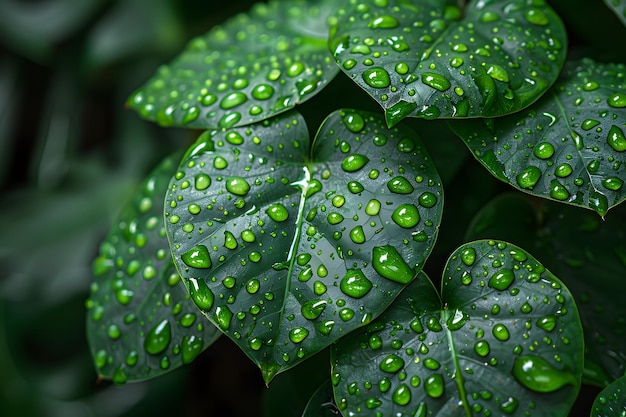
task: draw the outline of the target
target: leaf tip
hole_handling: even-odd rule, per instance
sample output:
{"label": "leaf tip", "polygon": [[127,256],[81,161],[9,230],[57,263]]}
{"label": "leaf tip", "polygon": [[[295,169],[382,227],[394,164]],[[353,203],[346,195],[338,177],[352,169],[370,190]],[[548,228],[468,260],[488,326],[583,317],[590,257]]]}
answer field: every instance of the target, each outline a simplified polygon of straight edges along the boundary
{"label": "leaf tip", "polygon": [[265,385],[268,387],[273,378],[279,373],[280,369],[280,365],[276,363],[264,363],[260,365],[260,368]]}
{"label": "leaf tip", "polygon": [[417,104],[408,102],[402,100],[395,104],[391,107],[385,110],[385,118],[387,126],[390,128],[394,126],[410,114],[417,108]]}

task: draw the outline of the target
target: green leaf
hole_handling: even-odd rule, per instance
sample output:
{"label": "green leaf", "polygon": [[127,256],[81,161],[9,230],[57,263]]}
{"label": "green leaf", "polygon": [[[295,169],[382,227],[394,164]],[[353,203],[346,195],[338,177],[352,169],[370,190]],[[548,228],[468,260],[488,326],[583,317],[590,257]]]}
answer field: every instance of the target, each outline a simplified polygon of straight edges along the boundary
{"label": "green leaf", "polygon": [[615,13],[622,23],[626,25],[626,1],[622,0],[604,0],[607,6]]}
{"label": "green leaf", "polygon": [[449,123],[453,130],[461,137],[477,159],[496,177],[527,193],[595,210],[599,215],[604,216],[610,208],[626,199],[626,189],[623,185],[626,175],[623,165],[626,160],[626,85],[624,81],[626,67],[622,64],[601,64],[585,59],[580,62],[568,64],[558,82],[547,95],[528,109],[517,114],[493,120]]}
{"label": "green leaf", "polygon": [[330,0],[306,1],[302,0],[274,1],[268,4],[257,3],[248,14],[239,14],[206,34],[191,41],[183,52],[168,66],[162,66],[152,78],[129,98],[128,105],[138,111],[142,117],[158,122],[161,126],[183,126],[197,128],[229,128],[263,120],[289,109],[313,96],[339,72],[327,50],[328,16],[336,3]]}
{"label": "green leaf", "polygon": [[490,237],[508,240],[541,255],[541,262],[565,281],[577,301],[582,323],[585,329],[585,347],[586,351],[585,376],[587,382],[602,386],[626,373],[626,338],[626,314],[623,307],[623,295],[626,291],[626,236],[626,205],[619,206],[603,222],[595,213],[547,201],[540,205],[521,194],[503,196],[492,201],[476,216],[468,230],[467,239]]}
{"label": "green leaf", "polygon": [[334,401],[332,386],[331,381],[329,380],[321,385],[310,399],[301,417],[334,417],[341,414],[340,413]]}
{"label": "green leaf", "polygon": [[368,0],[355,2],[337,12],[336,24],[331,29],[330,48],[343,71],[372,96],[384,108],[388,124],[393,125],[407,116],[426,118],[475,117],[494,117],[519,111],[539,98],[556,79],[565,59],[566,33],[559,17],[542,1],[511,0],[505,1],[473,1],[462,11],[454,0],[407,1],[403,0]]}
{"label": "green leaf", "polygon": [[591,417],[622,417],[626,412],[626,376],[623,376],[605,388],[596,398],[593,404],[591,415]]}
{"label": "green leaf", "polygon": [[169,181],[176,168],[175,157],[165,159],[148,177],[135,197],[123,210],[100,248],[100,254],[93,263],[95,277],[87,304],[87,330],[90,347],[98,373],[104,378],[111,379],[118,384],[155,377],[189,363],[221,335],[215,327],[197,318],[198,313],[177,273],[171,257],[162,219],[163,200]]}
{"label": "green leaf", "polygon": [[427,276],[422,273],[374,323],[340,340],[332,349],[332,379],[337,402],[344,415],[365,416],[424,416],[428,415],[465,416],[484,414],[523,416],[566,415],[578,393],[583,364],[583,335],[576,307],[568,291],[560,281],[524,250],[507,243],[492,241],[478,241],[460,246],[449,259],[444,270],[441,299]]}
{"label": "green leaf", "polygon": [[220,132],[206,132],[188,152],[172,182],[166,201],[166,227],[176,264],[194,300],[208,318],[234,340],[261,369],[265,381],[269,382],[277,373],[289,368],[379,315],[422,267],[435,241],[442,212],[442,188],[436,171],[415,133],[403,126],[388,130],[379,115],[342,109],[332,113],[322,125],[311,150],[305,121],[296,111],[250,127]]}

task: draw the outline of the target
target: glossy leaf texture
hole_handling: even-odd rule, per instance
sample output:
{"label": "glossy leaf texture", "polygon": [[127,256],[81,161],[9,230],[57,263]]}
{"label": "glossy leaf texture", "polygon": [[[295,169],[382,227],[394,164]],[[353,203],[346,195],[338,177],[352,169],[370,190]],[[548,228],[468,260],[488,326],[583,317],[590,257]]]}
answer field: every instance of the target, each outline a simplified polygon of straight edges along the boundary
{"label": "glossy leaf texture", "polygon": [[340,340],[332,349],[332,379],[337,404],[345,416],[425,416],[430,415],[461,416],[486,415],[537,416],[566,415],[578,393],[583,365],[583,335],[576,307],[570,294],[563,284],[528,253],[518,247],[499,241],[476,241],[461,246],[449,258],[444,271],[441,298],[427,276],[422,273],[376,321]]}
{"label": "glossy leaf texture", "polygon": [[623,417],[626,413],[626,376],[623,376],[612,383],[603,390],[595,399],[591,413],[591,417]]}
{"label": "glossy leaf texture", "polygon": [[95,279],[91,286],[91,293],[87,303],[87,331],[90,348],[98,374],[119,384],[152,378],[191,362],[221,335],[217,328],[200,317],[174,266],[165,232],[163,221],[163,201],[170,179],[177,167],[177,157],[168,157],[147,178],[136,195],[122,211],[100,248],[100,254],[93,263]]}
{"label": "glossy leaf texture", "polygon": [[258,3],[247,14],[239,14],[206,34],[190,41],[185,50],[170,64],[159,68],[154,76],[128,99],[128,105],[138,111],[141,116],[165,126],[182,126],[194,128],[229,128],[263,120],[289,109],[313,96],[337,74],[338,70],[327,49],[328,24],[326,19],[336,5],[336,1],[324,0],[312,1],[296,0],[282,1],[274,0],[268,4]]}
{"label": "glossy leaf texture", "polygon": [[626,25],[626,0],[603,0],[606,4],[616,15],[620,19],[622,23]]}
{"label": "glossy leaf texture", "polygon": [[626,288],[626,206],[619,206],[603,221],[593,212],[548,201],[538,204],[526,196],[509,194],[494,200],[478,213],[468,230],[467,239],[491,237],[508,240],[540,255],[540,261],[556,274],[562,278],[576,299],[582,322],[585,329],[585,381],[601,387],[626,373],[626,315],[623,298]]}
{"label": "glossy leaf texture", "polygon": [[460,9],[456,0],[373,0],[359,1],[353,0],[337,12],[336,22],[331,29],[330,49],[342,70],[375,99],[384,109],[388,124],[393,125],[407,116],[430,119],[460,117],[495,117],[519,111],[539,98],[556,80],[565,59],[567,38],[561,20],[543,0],[490,0],[469,2],[464,9]]}
{"label": "glossy leaf texture", "polygon": [[626,161],[626,67],[622,64],[602,64],[586,59],[579,62],[569,63],[557,83],[545,97],[524,111],[507,117],[484,121],[469,121],[462,123],[449,123],[453,130],[461,137],[477,159],[496,177],[527,193],[591,209],[603,217],[609,209],[626,199],[624,183],[626,176],[624,165]]}
{"label": "glossy leaf texture", "polygon": [[332,385],[329,379],[328,381],[319,387],[317,391],[313,394],[302,415],[302,417],[334,417],[341,414],[334,401]]}
{"label": "glossy leaf texture", "polygon": [[266,381],[324,348],[345,334],[377,317],[421,269],[434,244],[442,214],[442,189],[438,175],[416,134],[404,126],[388,130],[381,116],[371,113],[342,110],[331,114],[322,125],[311,150],[304,118],[295,111],[250,127],[205,134],[188,152],[172,182],[166,201],[167,231],[176,264],[195,302],[208,318],[237,343],[260,368]]}

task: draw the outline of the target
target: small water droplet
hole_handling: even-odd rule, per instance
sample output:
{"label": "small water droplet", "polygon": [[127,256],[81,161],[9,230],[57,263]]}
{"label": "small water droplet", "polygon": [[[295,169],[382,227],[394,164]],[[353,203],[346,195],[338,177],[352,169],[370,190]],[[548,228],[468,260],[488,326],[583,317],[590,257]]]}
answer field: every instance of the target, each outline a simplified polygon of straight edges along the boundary
{"label": "small water droplet", "polygon": [[539,158],[542,159],[547,159],[551,158],[554,154],[555,150],[554,146],[551,143],[547,142],[541,142],[536,145],[533,151],[534,155]]}
{"label": "small water droplet", "polygon": [[548,25],[549,21],[546,15],[539,9],[531,8],[525,12],[525,17],[527,21],[534,25],[543,26]]}
{"label": "small water droplet", "polygon": [[297,327],[292,329],[291,329],[289,333],[289,338],[292,342],[297,344],[302,342],[309,335],[309,331],[306,329],[301,327]]}
{"label": "small water droplet", "polygon": [[371,19],[368,24],[368,27],[372,29],[381,29],[394,28],[398,26],[399,24],[398,20],[394,17],[389,15],[384,15]]}
{"label": "small water droplet", "polygon": [[304,317],[309,320],[314,320],[318,318],[322,313],[326,307],[327,302],[323,300],[309,300],[303,304],[301,308],[301,312]]}
{"label": "small water droplet", "polygon": [[171,340],[171,326],[168,320],[164,319],[150,330],[147,334],[144,340],[144,347],[147,352],[153,355],[159,354],[166,350]]}
{"label": "small water droplet", "polygon": [[265,100],[269,99],[273,96],[274,92],[274,88],[270,85],[261,83],[263,84],[259,84],[253,88],[251,93],[254,98],[258,100]]}
{"label": "small water droplet", "polygon": [[475,343],[474,349],[477,354],[482,357],[486,357],[490,352],[490,347],[487,341],[479,341]]}
{"label": "small water droplet", "polygon": [[493,336],[497,339],[501,341],[506,341],[510,338],[510,334],[508,328],[503,324],[497,324],[493,326],[492,331]]}
{"label": "small water droplet", "polygon": [[465,249],[461,252],[461,261],[467,266],[471,266],[474,264],[476,257],[476,253],[475,249],[470,247]]}
{"label": "small water droplet", "polygon": [[570,195],[568,190],[557,180],[553,179],[550,183],[550,196],[556,200],[563,201],[568,199]]}

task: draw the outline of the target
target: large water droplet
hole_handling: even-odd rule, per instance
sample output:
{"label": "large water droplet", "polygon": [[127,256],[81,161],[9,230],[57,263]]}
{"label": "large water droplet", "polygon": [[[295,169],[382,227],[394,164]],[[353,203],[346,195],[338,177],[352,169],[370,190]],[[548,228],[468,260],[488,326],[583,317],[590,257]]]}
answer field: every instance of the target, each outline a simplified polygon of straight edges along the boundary
{"label": "large water droplet", "polygon": [[414,188],[410,182],[405,177],[397,176],[388,181],[387,186],[390,191],[399,194],[409,194],[413,192]]}
{"label": "large water droplet", "polygon": [[368,27],[374,29],[379,29],[394,28],[398,26],[399,24],[398,20],[394,17],[389,15],[384,15],[371,19],[368,24]]}
{"label": "large water droplet", "polygon": [[433,398],[439,398],[444,394],[445,385],[443,380],[443,376],[440,374],[431,374],[424,382],[424,389],[427,395]]}
{"label": "large water droplet", "polygon": [[359,154],[352,154],[345,158],[342,162],[342,169],[347,172],[355,172],[359,170],[365,166],[369,162],[369,158],[367,156]]}
{"label": "large water droplet", "polygon": [[309,331],[306,329],[301,327],[297,327],[292,329],[291,329],[289,333],[289,338],[292,342],[297,344],[302,342],[309,335]]}
{"label": "large water droplet", "polygon": [[515,358],[512,371],[513,376],[524,386],[529,389],[538,392],[546,393],[553,392],[568,384],[575,385],[577,380],[571,373],[555,369],[555,368],[542,358],[530,355]]}
{"label": "large water droplet", "polygon": [[492,275],[488,282],[489,287],[493,288],[497,290],[502,291],[506,290],[513,282],[515,280],[515,276],[513,271],[509,269],[503,269]]}
{"label": "large water droplet", "polygon": [[547,159],[551,158],[554,154],[555,150],[554,146],[551,143],[547,142],[539,142],[535,147],[533,151],[534,155],[539,158],[542,159]]}
{"label": "large water droplet", "polygon": [[203,342],[202,338],[194,335],[186,335],[183,339],[181,348],[182,360],[183,364],[188,364],[192,362],[202,351],[203,346]]}
{"label": "large water droplet", "polygon": [[493,326],[492,331],[493,336],[497,339],[501,341],[507,341],[510,337],[510,333],[507,327],[503,324],[497,324]]}
{"label": "large water droplet", "polygon": [[374,88],[385,88],[389,86],[391,82],[390,77],[388,73],[384,68],[380,67],[376,67],[365,70],[363,73],[362,77],[366,84]]}
{"label": "large water droplet", "polygon": [[546,15],[539,9],[531,8],[525,12],[525,16],[526,20],[532,24],[542,26],[548,25],[549,21]]}
{"label": "large water droplet", "polygon": [[392,395],[392,401],[397,404],[401,406],[407,405],[411,399],[411,390],[407,384],[401,383],[395,390]]}
{"label": "large water droplet", "polygon": [[476,253],[475,249],[470,247],[465,249],[461,252],[461,261],[467,266],[471,266],[474,264],[476,257]]}
{"label": "large water droplet", "polygon": [[520,174],[517,175],[516,180],[518,184],[521,188],[528,189],[532,189],[536,185],[538,181],[541,176],[541,172],[540,169],[534,166],[530,166],[521,171]]}
{"label": "large water droplet", "polygon": [[383,246],[378,246],[373,248],[372,259],[372,264],[375,270],[382,276],[390,280],[403,284],[409,283],[414,278],[414,272],[406,263],[397,251],[396,248],[390,245]]}
{"label": "large water droplet", "polygon": [[424,84],[429,86],[439,91],[444,91],[448,90],[451,86],[450,81],[442,75],[435,73],[425,72],[421,74],[421,79]]}
{"label": "large water droplet", "polygon": [[373,285],[371,281],[367,279],[360,269],[349,269],[341,281],[340,288],[343,293],[353,298],[362,298],[370,291]]}
{"label": "large water droplet", "polygon": [[244,93],[240,92],[234,92],[227,95],[222,99],[220,103],[220,107],[225,110],[238,106],[242,104],[247,101],[247,97]]}
{"label": "large water droplet", "polygon": [[616,108],[621,108],[626,107],[626,93],[617,93],[610,96],[607,100],[609,106]]}
{"label": "large water droplet", "polygon": [[252,91],[251,93],[254,98],[258,100],[266,100],[270,98],[271,98],[274,93],[274,89],[271,85],[265,84],[260,84],[256,86],[255,86]]}
{"label": "large water droplet", "polygon": [[217,306],[215,310],[215,316],[214,316],[219,328],[224,331],[229,330],[231,321],[233,314],[228,307],[224,306]]}
{"label": "large water droplet", "polygon": [[404,360],[400,357],[394,354],[391,354],[386,357],[382,361],[379,366],[380,370],[390,373],[395,373],[404,367]]}
{"label": "large water droplet", "polygon": [[183,254],[181,257],[182,260],[187,266],[200,269],[205,269],[210,268],[212,264],[207,247],[203,245],[197,245]]}
{"label": "large water droplet", "polygon": [[164,319],[150,330],[147,334],[144,340],[144,347],[147,352],[153,355],[157,355],[165,351],[171,340],[171,326],[168,320]]}
{"label": "large water droplet", "polygon": [[477,354],[482,357],[486,357],[490,352],[490,347],[487,341],[479,341],[475,343],[474,349]]}
{"label": "large water droplet", "polygon": [[626,137],[623,131],[617,125],[612,125],[609,131],[607,138],[607,142],[614,150],[618,152],[622,152],[626,151]]}
{"label": "large water droplet", "polygon": [[365,126],[365,122],[361,115],[357,113],[353,113],[345,116],[344,118],[344,122],[346,126],[351,132],[356,133],[361,132]]}
{"label": "large water droplet", "polygon": [[314,320],[318,318],[322,313],[326,307],[327,302],[323,300],[309,300],[303,304],[301,308],[301,312],[304,317],[309,320]]}
{"label": "large water droplet", "polygon": [[243,196],[247,194],[250,189],[250,185],[244,178],[238,177],[229,177],[226,181],[226,189],[231,193],[236,195]]}
{"label": "large water droplet", "polygon": [[540,328],[546,331],[550,332],[555,329],[557,322],[557,318],[554,316],[550,315],[545,317],[544,317],[537,320],[536,325]]}
{"label": "large water droplet", "polygon": [[194,279],[190,279],[189,284],[189,291],[191,298],[200,310],[205,311],[209,310],[212,307],[214,299],[214,295],[203,280]]}
{"label": "large water droplet", "polygon": [[273,220],[277,222],[283,222],[287,220],[289,216],[287,209],[283,205],[279,204],[273,204],[266,210],[266,214]]}
{"label": "large water droplet", "polygon": [[418,210],[414,205],[410,204],[402,204],[395,209],[392,215],[392,218],[395,223],[404,228],[411,228],[415,226],[419,223],[420,218]]}
{"label": "large water droplet", "polygon": [[211,178],[206,174],[199,174],[195,176],[195,183],[194,183],[196,190],[201,191],[206,189],[210,186],[211,182]]}

